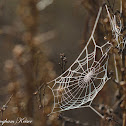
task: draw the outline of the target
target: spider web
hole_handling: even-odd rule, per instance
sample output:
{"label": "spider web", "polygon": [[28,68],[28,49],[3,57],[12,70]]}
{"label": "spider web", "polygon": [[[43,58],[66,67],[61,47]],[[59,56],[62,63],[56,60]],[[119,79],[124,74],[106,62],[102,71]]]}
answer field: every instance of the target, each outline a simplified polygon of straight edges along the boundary
{"label": "spider web", "polygon": [[[94,34],[102,9],[102,7],[100,7],[95,23],[93,28],[92,33],[85,47],[80,54],[73,64],[60,76],[48,83],[49,85],[48,87],[50,88],[53,94],[54,98],[54,106],[53,106],[51,114],[56,112],[69,110],[72,109],[84,107],[89,107],[94,111],[101,117],[103,118],[103,116],[92,107],[91,104],[93,100],[101,89],[102,89],[104,85],[109,79],[107,75],[108,57],[108,53],[111,47],[111,44],[108,42],[101,46],[98,46],[95,41]],[[99,58],[98,56],[99,54]]]}
{"label": "spider web", "polygon": [[106,10],[108,14],[109,19],[112,32],[113,35],[115,40],[116,40],[117,44],[117,48],[120,50],[123,50],[125,48],[126,44],[126,37],[124,37],[123,33],[122,35],[122,30],[124,26],[123,25],[121,18],[122,10],[122,0],[121,2],[120,6],[121,4],[120,11],[120,12],[115,13],[117,14],[111,15],[111,14],[109,10],[107,5],[105,5]]}

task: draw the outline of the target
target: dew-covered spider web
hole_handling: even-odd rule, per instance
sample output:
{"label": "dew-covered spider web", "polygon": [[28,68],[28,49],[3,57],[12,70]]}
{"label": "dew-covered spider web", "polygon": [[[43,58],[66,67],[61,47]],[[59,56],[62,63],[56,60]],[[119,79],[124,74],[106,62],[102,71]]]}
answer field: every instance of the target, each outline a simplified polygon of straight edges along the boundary
{"label": "dew-covered spider web", "polygon": [[107,75],[108,57],[108,53],[111,47],[111,44],[108,42],[101,46],[97,45],[95,39],[94,34],[96,30],[97,25],[102,9],[102,7],[100,7],[95,23],[93,28],[92,33],[85,47],[72,65],[61,75],[52,81],[47,84],[50,86],[48,86],[51,90],[53,94],[54,98],[54,103],[51,114],[59,111],[64,111],[77,108],[85,107],[89,107],[94,111],[100,116],[103,118],[104,117],[91,106],[92,102],[98,93],[109,79],[109,77]]}
{"label": "dew-covered spider web", "polygon": [[106,11],[107,11],[110,23],[112,32],[113,35],[115,40],[116,40],[117,44],[117,48],[120,50],[123,50],[125,48],[126,44],[126,38],[123,34],[123,27],[124,29],[123,23],[121,19],[122,11],[122,2],[121,0],[120,7],[120,11],[118,11],[114,14],[111,14],[107,5],[105,5]]}

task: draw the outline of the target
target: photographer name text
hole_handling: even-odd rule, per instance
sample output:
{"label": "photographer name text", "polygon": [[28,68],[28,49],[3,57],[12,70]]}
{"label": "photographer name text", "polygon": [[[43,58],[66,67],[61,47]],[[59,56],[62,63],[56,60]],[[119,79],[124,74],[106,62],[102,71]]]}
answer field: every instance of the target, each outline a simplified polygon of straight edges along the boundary
{"label": "photographer name text", "polygon": [[16,124],[14,125],[19,124],[30,124],[34,121],[30,120],[28,120],[27,117],[22,117],[24,118],[21,117],[19,117],[15,120],[10,120],[6,119],[4,120],[0,120],[0,124],[2,124],[2,126],[5,124]]}

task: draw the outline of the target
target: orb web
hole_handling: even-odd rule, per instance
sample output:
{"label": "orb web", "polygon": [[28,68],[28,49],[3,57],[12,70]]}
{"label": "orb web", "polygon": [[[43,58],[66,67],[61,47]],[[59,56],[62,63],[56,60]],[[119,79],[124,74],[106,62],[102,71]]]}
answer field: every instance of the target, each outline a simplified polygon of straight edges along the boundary
{"label": "orb web", "polygon": [[64,111],[77,108],[85,107],[89,107],[94,111],[100,116],[103,118],[103,116],[92,107],[91,104],[93,100],[101,89],[102,89],[104,85],[109,79],[107,75],[108,57],[108,53],[111,47],[111,44],[108,42],[107,41],[104,45],[100,46],[97,45],[94,37],[94,33],[100,16],[102,9],[102,7],[100,7],[95,23],[93,28],[92,33],[85,47],[72,65],[61,75],[47,84],[50,86],[48,86],[51,90],[53,94],[54,98],[54,103],[51,114],[52,113],[58,112],[60,111]]}

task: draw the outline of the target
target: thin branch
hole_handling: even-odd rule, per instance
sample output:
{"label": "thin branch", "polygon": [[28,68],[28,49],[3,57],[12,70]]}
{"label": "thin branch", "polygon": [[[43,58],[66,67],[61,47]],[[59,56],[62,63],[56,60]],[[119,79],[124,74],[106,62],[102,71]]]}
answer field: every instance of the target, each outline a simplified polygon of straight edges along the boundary
{"label": "thin branch", "polygon": [[13,93],[8,100],[2,107],[0,110],[2,117],[2,121],[3,119],[3,115],[4,111],[8,108],[8,104],[9,104],[13,96]]}
{"label": "thin branch", "polygon": [[[38,91],[36,91],[32,94],[36,96],[36,99],[38,99],[39,108],[39,109],[43,108],[44,108],[45,101],[44,96],[45,98],[45,91],[46,85],[43,83],[42,83],[37,90]],[[42,103],[41,91],[43,87],[43,106]],[[38,94],[38,98],[37,97]],[[45,109],[43,109],[43,110],[44,110]]]}
{"label": "thin branch", "polygon": [[65,71],[65,67],[67,62],[67,59],[64,53],[61,53],[60,56],[60,60],[61,60],[59,64],[61,69],[61,74]]}
{"label": "thin branch", "polygon": [[33,95],[37,95],[42,88],[43,88],[44,84],[43,82],[39,87],[33,94]]}

